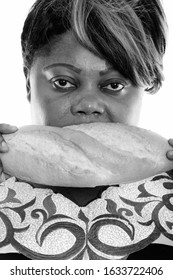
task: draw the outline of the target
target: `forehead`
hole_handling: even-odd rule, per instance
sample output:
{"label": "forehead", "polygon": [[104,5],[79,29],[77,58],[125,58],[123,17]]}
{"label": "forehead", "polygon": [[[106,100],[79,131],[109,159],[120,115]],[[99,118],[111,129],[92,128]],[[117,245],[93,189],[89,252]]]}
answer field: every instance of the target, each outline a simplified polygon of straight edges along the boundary
{"label": "forehead", "polygon": [[65,63],[73,65],[80,68],[81,69],[85,69],[103,71],[109,68],[110,66],[108,62],[106,60],[99,57],[88,50],[81,45],[77,40],[72,32],[68,32],[58,37],[48,46],[50,47],[50,51],[48,55],[44,55],[40,57],[45,67],[49,64],[57,62],[60,63]]}

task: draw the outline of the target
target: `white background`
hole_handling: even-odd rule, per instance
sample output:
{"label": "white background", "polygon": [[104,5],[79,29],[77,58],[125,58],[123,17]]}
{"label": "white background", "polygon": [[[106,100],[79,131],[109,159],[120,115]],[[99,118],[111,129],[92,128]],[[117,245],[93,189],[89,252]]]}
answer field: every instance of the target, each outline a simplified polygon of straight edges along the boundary
{"label": "white background", "polygon": [[[1,1],[0,18],[0,34],[1,38],[0,49],[0,75],[1,79],[0,88],[0,123],[7,123],[19,126],[31,124],[29,103],[26,98],[25,80],[22,68],[22,61],[20,41],[20,35],[22,31],[24,21],[29,9],[34,2],[33,0],[10,0],[8,1]],[[141,118],[140,126],[150,129],[159,133],[168,138],[173,138],[173,92],[172,88],[173,80],[173,72],[172,68],[173,60],[173,40],[173,26],[171,1],[164,0],[163,2],[167,16],[169,28],[168,46],[164,62],[164,69],[165,81],[161,90],[155,95],[145,95]]]}

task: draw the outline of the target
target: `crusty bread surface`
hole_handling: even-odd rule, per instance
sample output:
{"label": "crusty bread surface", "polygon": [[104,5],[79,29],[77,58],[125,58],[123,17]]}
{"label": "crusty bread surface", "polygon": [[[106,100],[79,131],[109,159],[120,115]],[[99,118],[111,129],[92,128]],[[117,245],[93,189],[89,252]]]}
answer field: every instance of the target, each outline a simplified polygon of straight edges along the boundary
{"label": "crusty bread surface", "polygon": [[21,127],[17,132],[3,136],[8,145],[9,149],[8,153],[0,154],[4,172],[21,180],[29,182],[52,186],[75,187],[93,187],[101,185],[110,185],[135,182],[172,169],[172,162],[166,158],[166,153],[170,148],[167,139],[153,132],[141,128],[119,124],[111,123],[93,123],[70,126],[61,128],[44,126],[32,125]]}

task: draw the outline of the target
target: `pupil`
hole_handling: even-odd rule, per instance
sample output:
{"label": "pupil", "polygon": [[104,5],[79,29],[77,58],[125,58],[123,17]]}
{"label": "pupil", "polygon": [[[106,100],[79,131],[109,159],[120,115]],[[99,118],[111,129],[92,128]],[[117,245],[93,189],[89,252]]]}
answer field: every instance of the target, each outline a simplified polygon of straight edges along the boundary
{"label": "pupil", "polygon": [[66,81],[64,80],[59,80],[59,83],[61,86],[65,86],[66,85]]}
{"label": "pupil", "polygon": [[115,83],[111,83],[111,87],[114,89],[117,89],[117,84]]}

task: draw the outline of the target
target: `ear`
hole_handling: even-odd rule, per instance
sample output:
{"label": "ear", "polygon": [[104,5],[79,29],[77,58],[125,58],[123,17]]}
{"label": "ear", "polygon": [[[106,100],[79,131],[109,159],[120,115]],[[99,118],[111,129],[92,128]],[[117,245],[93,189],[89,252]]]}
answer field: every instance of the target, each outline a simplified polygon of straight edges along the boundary
{"label": "ear", "polygon": [[29,75],[27,75],[26,80],[26,85],[27,95],[27,99],[30,103],[31,99],[31,91],[30,82]]}

